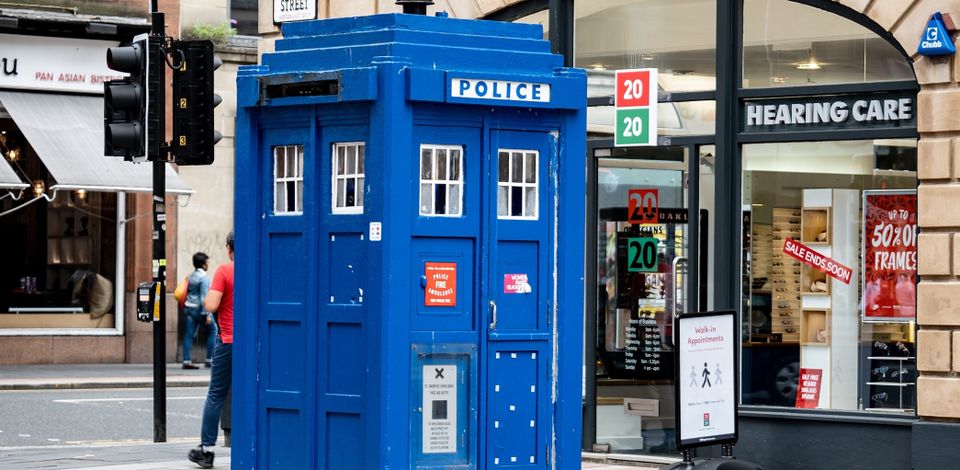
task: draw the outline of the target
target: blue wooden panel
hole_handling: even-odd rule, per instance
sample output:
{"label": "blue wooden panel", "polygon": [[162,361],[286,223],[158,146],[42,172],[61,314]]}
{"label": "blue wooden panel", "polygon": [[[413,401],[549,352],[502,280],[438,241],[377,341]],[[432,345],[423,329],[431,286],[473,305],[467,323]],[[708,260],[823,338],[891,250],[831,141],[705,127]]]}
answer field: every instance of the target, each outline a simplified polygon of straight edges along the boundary
{"label": "blue wooden panel", "polygon": [[303,237],[301,233],[270,233],[268,245],[270,264],[268,264],[269,270],[269,301],[274,302],[302,302],[306,295],[306,269],[307,261],[304,256]]}
{"label": "blue wooden panel", "polygon": [[327,327],[327,337],[325,351],[325,359],[327,366],[327,377],[325,391],[327,393],[350,395],[358,396],[363,394],[365,384],[366,358],[364,351],[362,339],[362,330],[360,324],[336,323],[329,323]]}
{"label": "blue wooden panel", "polygon": [[368,451],[363,432],[363,422],[361,416],[357,414],[339,413],[329,413],[325,416],[327,424],[327,442],[322,446],[325,450],[326,462],[320,467],[329,470],[352,470],[366,468],[364,452]]}
{"label": "blue wooden panel", "polygon": [[329,304],[363,304],[363,296],[367,288],[367,284],[369,264],[367,259],[368,243],[363,233],[330,233],[329,238],[329,247],[328,278],[330,283]]}
{"label": "blue wooden panel", "polygon": [[277,321],[268,321],[267,326],[267,355],[269,366],[266,371],[267,377],[267,388],[272,390],[299,391],[304,389],[304,345],[301,322]]}
{"label": "blue wooden panel", "polygon": [[491,351],[487,357],[488,379],[486,390],[486,401],[487,409],[486,420],[487,450],[485,460],[486,468],[546,468],[546,436],[551,427],[545,413],[550,397],[549,385],[545,376],[545,363],[550,360],[541,354],[542,348],[525,348],[521,347]]}
{"label": "blue wooden panel", "polygon": [[[474,313],[476,309],[476,274],[474,268],[475,251],[473,239],[456,239],[422,238],[417,237],[412,242],[413,259],[411,278],[415,284],[410,290],[416,294],[412,296],[411,314],[411,329],[416,330],[458,330],[465,331],[474,329]],[[426,289],[426,263],[455,263],[456,273],[456,305],[450,306],[425,305]]]}
{"label": "blue wooden panel", "polygon": [[540,255],[541,241],[499,241],[498,246],[497,266],[491,288],[495,290],[498,298],[498,315],[497,332],[507,332],[513,330],[536,330],[544,327],[547,313],[542,307],[546,304],[540,296],[545,290],[541,288],[539,273],[541,264]]}
{"label": "blue wooden panel", "polygon": [[267,409],[267,468],[281,470],[306,468],[306,450],[303,439],[301,416],[296,410],[278,409]]}

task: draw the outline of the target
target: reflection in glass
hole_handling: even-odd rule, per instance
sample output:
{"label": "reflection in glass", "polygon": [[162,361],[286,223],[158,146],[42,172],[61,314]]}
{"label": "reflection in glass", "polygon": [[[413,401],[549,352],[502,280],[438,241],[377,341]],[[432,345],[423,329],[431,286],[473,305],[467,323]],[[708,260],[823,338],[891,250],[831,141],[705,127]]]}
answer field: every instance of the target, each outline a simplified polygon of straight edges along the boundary
{"label": "reflection in glass", "polygon": [[613,0],[593,0],[588,2],[575,2],[575,66],[588,69],[588,96],[610,96],[614,95],[613,70],[634,68],[657,68],[660,76],[659,88],[666,92],[715,90],[716,0],[635,0],[631,1]]}
{"label": "reflection in glass", "polygon": [[[862,303],[873,287],[862,288],[859,282],[865,272],[861,263],[864,223],[862,204],[865,190],[916,189],[916,143],[915,139],[793,143],[743,145],[743,295],[742,356],[750,368],[743,373],[742,399],[744,404],[846,410],[874,410],[912,412],[915,407],[915,357],[897,355],[908,349],[912,355],[916,347],[913,322],[868,323],[861,320]],[[846,284],[815,265],[791,255],[793,240],[852,269],[852,281]],[[805,401],[797,399],[801,368],[822,371],[821,399]],[[915,305],[913,282],[888,289],[898,295],[896,304],[906,308]],[[897,374],[869,378],[876,368],[896,368]],[[895,359],[875,359],[877,353],[887,357],[885,347]]]}
{"label": "reflection in glass", "polygon": [[744,4],[743,61],[743,84],[744,88],[871,82],[894,80],[911,80],[915,78],[910,65],[894,46],[859,24],[835,14],[813,7],[785,0],[745,0]]}

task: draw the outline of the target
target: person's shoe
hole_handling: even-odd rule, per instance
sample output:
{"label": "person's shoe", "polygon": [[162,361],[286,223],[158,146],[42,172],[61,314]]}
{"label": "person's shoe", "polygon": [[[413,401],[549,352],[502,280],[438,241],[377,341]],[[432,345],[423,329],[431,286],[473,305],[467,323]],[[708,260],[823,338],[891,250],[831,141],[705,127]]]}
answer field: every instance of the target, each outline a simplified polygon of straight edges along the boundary
{"label": "person's shoe", "polygon": [[192,364],[193,363],[184,362],[182,365],[182,369],[187,369],[192,370],[199,369],[199,366]]}
{"label": "person's shoe", "polygon": [[188,451],[188,459],[202,468],[213,468],[214,454],[212,451],[206,451],[202,445]]}
{"label": "person's shoe", "polygon": [[207,368],[211,368],[212,366],[212,362],[210,360],[206,360],[204,364],[204,367]]}

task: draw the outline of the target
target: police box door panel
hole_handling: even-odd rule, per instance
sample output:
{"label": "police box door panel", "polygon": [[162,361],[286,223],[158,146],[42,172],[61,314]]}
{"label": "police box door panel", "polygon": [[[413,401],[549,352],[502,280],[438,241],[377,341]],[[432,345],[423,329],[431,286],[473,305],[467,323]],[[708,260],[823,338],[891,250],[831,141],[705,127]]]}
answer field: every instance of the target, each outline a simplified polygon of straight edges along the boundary
{"label": "police box door panel", "polygon": [[555,282],[550,274],[554,261],[555,189],[556,139],[547,132],[528,132],[492,130],[488,140],[487,179],[486,249],[484,301],[487,310],[485,392],[487,398],[484,419],[486,441],[485,467],[547,468],[548,438],[551,429],[548,393],[539,393],[551,386],[548,374],[551,357],[551,307]]}

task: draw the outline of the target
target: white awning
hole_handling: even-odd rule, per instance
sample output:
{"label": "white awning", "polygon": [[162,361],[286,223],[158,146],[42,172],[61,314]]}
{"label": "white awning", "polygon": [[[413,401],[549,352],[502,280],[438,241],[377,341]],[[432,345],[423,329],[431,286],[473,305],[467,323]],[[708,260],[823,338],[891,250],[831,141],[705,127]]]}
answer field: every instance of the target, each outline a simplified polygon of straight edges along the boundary
{"label": "white awning", "polygon": [[0,189],[16,189],[25,188],[29,186],[22,181],[16,174],[15,172],[2,155],[0,155]]}
{"label": "white awning", "polygon": [[[0,102],[12,118],[56,182],[49,189],[83,189],[91,191],[117,191],[148,192],[152,191],[152,163],[137,164],[125,161],[120,157],[109,157],[104,155],[103,110],[103,96],[0,91]],[[179,177],[168,163],[166,171],[166,192],[171,193],[189,193],[193,192]]]}

